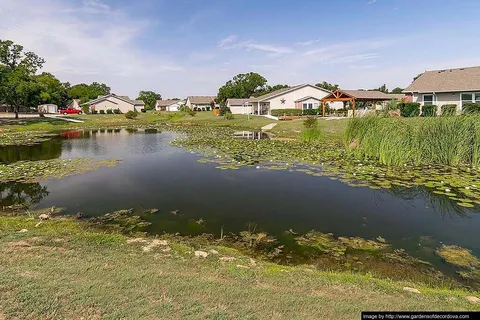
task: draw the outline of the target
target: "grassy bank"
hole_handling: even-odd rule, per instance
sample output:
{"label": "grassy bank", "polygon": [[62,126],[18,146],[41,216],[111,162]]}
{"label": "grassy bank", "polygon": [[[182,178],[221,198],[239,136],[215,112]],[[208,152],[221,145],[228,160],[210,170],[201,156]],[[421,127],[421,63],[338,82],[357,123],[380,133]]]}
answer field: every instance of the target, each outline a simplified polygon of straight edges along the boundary
{"label": "grassy bank", "polygon": [[416,165],[423,165],[436,164],[453,166],[464,165],[478,166],[480,162],[480,116],[459,116],[453,117],[405,118],[390,118],[370,117],[356,118],[349,121],[345,133],[345,144],[358,159],[373,158],[386,165],[402,165],[408,163]]}
{"label": "grassy bank", "polygon": [[[142,319],[160,318],[165,319],[191,318],[196,319],[290,319],[294,318],[309,319],[331,318],[340,319],[358,318],[361,310],[476,310],[478,305],[468,301],[467,297],[478,293],[459,290],[453,291],[440,288],[430,288],[411,283],[401,283],[348,273],[320,272],[308,266],[288,267],[260,261],[254,261],[229,248],[217,247],[205,247],[201,249],[209,255],[205,258],[196,258],[193,248],[184,243],[169,239],[164,241],[152,238],[130,239],[121,235],[101,232],[77,221],[58,218],[46,221],[36,227],[38,220],[24,217],[4,217],[0,217],[0,318],[39,319],[79,318],[98,319],[115,319],[119,318]],[[405,286],[417,288],[422,293],[413,293],[403,290]]]}

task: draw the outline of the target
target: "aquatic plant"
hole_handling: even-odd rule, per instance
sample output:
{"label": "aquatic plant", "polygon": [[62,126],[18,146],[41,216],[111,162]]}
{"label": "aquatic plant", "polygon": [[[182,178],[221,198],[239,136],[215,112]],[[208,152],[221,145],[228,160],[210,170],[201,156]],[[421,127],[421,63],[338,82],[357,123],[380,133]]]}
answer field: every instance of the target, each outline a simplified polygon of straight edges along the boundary
{"label": "aquatic plant", "polygon": [[307,119],[303,121],[304,128],[302,131],[301,136],[301,140],[307,142],[317,141],[321,139],[322,137],[322,132],[318,122],[316,118],[312,116],[308,116]]}

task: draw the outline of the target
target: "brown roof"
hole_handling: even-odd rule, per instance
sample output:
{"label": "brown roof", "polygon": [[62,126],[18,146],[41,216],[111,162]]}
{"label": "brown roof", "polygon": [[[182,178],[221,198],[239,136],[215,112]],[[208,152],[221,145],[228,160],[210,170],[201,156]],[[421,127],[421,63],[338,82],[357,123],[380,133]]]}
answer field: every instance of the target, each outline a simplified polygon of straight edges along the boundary
{"label": "brown roof", "polygon": [[234,106],[241,106],[245,104],[246,103],[252,99],[227,99],[227,104]]}
{"label": "brown roof", "polygon": [[131,100],[131,102],[135,105],[145,105],[145,102],[142,100]]}
{"label": "brown roof", "polygon": [[214,96],[188,96],[190,97],[186,98],[190,100],[190,103],[197,104],[209,104],[217,98]]}
{"label": "brown roof", "polygon": [[379,91],[356,90],[340,90],[340,91],[345,93],[355,98],[355,99],[372,100],[389,100],[391,99],[390,95],[384,93]]}
{"label": "brown roof", "polygon": [[165,107],[173,104],[180,101],[180,99],[168,99],[164,100],[156,100],[157,106],[161,107]]}
{"label": "brown roof", "polygon": [[448,92],[471,91],[480,90],[480,66],[471,67],[452,69],[426,71],[422,74],[405,89],[404,92]]}
{"label": "brown roof", "polygon": [[392,99],[394,99],[401,100],[405,98],[405,94],[394,94],[388,93],[390,94],[386,94]]}

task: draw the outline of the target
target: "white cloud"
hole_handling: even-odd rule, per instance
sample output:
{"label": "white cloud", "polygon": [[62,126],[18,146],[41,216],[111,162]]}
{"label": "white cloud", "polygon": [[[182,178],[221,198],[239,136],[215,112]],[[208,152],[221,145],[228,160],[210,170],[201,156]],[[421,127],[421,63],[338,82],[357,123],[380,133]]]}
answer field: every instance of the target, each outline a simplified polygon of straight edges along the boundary
{"label": "white cloud", "polygon": [[378,0],[371,0],[366,3],[368,4],[372,4],[376,2]]}
{"label": "white cloud", "polygon": [[221,40],[218,46],[222,48],[225,47],[230,44],[234,42],[238,37],[235,35],[229,35],[229,36]]}
{"label": "white cloud", "polygon": [[144,51],[135,44],[135,40],[149,27],[149,20],[133,18],[119,8],[115,10],[97,0],[86,0],[78,7],[60,0],[3,0],[0,15],[0,39],[10,39],[43,57],[46,61],[43,71],[52,72],[63,81],[68,81],[72,83],[97,81],[107,83],[115,93],[134,96],[142,89],[160,90],[156,86],[160,78],[183,71],[184,67],[177,64],[170,57],[154,52]]}
{"label": "white cloud", "polygon": [[303,46],[309,46],[319,42],[321,41],[318,39],[316,40],[312,40],[301,42],[297,42],[296,45]]}

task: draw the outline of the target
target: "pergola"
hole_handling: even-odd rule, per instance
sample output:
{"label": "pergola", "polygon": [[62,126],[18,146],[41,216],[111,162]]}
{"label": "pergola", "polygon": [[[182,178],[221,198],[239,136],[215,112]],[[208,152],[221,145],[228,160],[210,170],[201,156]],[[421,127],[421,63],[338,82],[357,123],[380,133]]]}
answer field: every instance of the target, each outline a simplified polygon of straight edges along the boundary
{"label": "pergola", "polygon": [[335,90],[335,91],[321,99],[322,105],[322,116],[325,117],[325,106],[327,102],[351,102],[352,104],[353,113],[355,114],[355,102],[372,102],[373,105],[380,101],[388,101],[395,97],[392,96],[379,91],[350,90]]}

